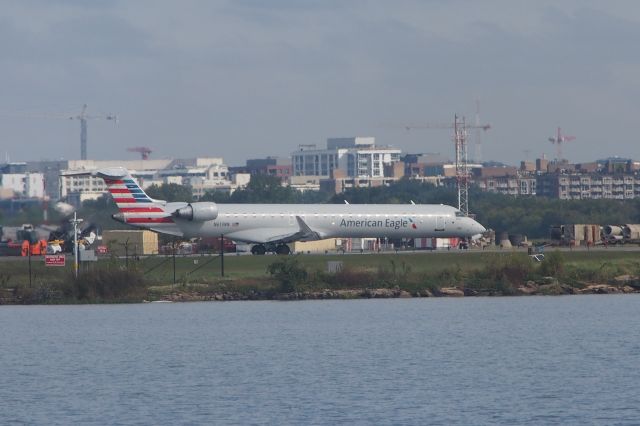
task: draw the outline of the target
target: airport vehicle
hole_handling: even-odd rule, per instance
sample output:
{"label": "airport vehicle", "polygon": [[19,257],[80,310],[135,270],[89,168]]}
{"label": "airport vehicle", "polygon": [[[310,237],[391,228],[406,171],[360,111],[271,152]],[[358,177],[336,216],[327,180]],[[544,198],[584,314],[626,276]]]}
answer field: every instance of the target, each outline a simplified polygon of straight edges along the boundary
{"label": "airport vehicle", "polygon": [[308,241],[334,237],[341,238],[356,237],[405,238],[428,237],[456,237],[469,238],[485,231],[483,226],[453,207],[445,205],[337,204],[217,204],[213,202],[169,202],[151,199],[139,186],[126,169],[118,167],[91,172],[103,179],[119,210],[114,219],[127,224],[185,238],[222,236],[233,241],[253,244],[252,253],[260,256],[270,250],[278,254],[290,254],[288,243],[295,241]]}

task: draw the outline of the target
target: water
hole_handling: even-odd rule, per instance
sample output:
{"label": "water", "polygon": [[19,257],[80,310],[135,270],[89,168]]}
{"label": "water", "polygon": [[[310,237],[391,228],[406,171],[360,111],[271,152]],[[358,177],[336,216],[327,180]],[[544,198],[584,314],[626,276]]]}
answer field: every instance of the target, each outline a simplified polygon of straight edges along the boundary
{"label": "water", "polygon": [[476,424],[640,424],[640,380],[637,363],[640,359],[640,297],[635,295],[601,296],[276,302],[250,302],[77,306],[0,307],[0,424]]}

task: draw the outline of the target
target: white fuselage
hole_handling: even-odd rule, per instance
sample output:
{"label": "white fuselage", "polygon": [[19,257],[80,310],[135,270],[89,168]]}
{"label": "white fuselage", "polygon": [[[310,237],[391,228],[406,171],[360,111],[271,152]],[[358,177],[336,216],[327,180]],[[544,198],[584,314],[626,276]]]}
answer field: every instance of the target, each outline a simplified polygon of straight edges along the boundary
{"label": "white fuselage", "polygon": [[[185,237],[222,236],[239,242],[260,243],[301,239],[365,237],[395,238],[450,237],[470,237],[485,231],[484,227],[474,220],[461,214],[456,208],[444,205],[406,205],[320,204],[218,204],[218,216],[213,220],[199,222],[177,219],[175,225]],[[301,222],[313,231],[314,237],[292,238],[291,234],[301,230]]]}

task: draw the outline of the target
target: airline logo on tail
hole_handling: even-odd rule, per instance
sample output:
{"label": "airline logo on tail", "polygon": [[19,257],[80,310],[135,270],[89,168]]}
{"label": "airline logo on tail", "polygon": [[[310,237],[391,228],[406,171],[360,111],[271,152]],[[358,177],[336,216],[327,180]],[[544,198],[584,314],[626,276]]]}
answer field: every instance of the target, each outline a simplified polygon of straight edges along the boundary
{"label": "airline logo on tail", "polygon": [[146,224],[173,223],[172,219],[161,206],[165,203],[150,198],[124,169],[116,168],[112,170],[105,170],[98,173],[103,179],[118,208],[123,215],[124,222],[131,224]]}

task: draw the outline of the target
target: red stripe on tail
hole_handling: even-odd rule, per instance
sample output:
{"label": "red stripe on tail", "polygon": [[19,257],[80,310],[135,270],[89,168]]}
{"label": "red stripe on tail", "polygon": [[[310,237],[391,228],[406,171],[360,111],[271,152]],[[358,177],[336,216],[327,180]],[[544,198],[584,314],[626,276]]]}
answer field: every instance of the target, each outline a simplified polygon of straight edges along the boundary
{"label": "red stripe on tail", "polygon": [[163,212],[165,211],[161,208],[157,207],[124,207],[120,208],[121,213],[122,212],[138,213],[157,212]]}
{"label": "red stripe on tail", "polygon": [[135,218],[128,218],[126,219],[126,223],[136,223],[140,224],[153,223],[173,223],[173,222],[172,218],[168,217],[156,218],[139,218],[133,217]]}

